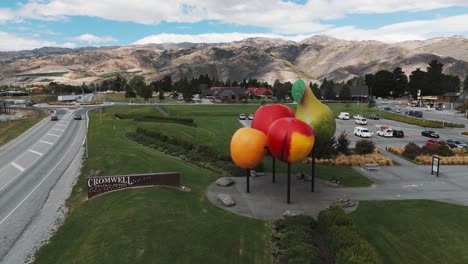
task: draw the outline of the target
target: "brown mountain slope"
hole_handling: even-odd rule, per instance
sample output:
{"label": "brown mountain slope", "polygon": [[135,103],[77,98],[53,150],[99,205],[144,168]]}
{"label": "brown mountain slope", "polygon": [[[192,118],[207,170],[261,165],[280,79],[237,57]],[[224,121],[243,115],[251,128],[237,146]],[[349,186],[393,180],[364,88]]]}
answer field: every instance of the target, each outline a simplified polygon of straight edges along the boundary
{"label": "brown mountain slope", "polygon": [[55,81],[72,84],[95,82],[118,73],[143,74],[149,81],[161,78],[165,75],[170,75],[175,79],[195,77],[204,74],[223,80],[239,80],[253,78],[272,83],[277,79],[284,81],[293,81],[299,77],[307,81],[321,80],[325,78],[339,81],[383,70],[392,70],[399,65],[408,75],[417,68],[425,70],[430,60],[436,59],[442,62],[446,73],[457,75],[463,79],[468,74],[467,38],[458,37],[388,44],[375,41],[347,41],[324,36],[315,36],[298,42],[275,39],[256,38],[225,44],[194,44],[188,43],[176,44],[140,45],[120,47],[84,48],[78,50],[47,48],[32,51],[10,52],[0,53],[0,84],[19,84],[44,83]]}

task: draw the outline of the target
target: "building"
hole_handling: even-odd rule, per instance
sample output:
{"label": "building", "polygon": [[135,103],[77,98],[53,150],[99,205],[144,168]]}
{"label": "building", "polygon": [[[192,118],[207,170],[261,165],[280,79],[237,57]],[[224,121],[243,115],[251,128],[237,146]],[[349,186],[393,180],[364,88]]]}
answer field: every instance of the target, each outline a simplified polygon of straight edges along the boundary
{"label": "building", "polygon": [[[354,86],[348,86],[350,87],[351,97],[353,101],[367,101],[369,96],[369,94],[368,87],[364,85],[358,85]],[[335,85],[333,88],[335,95],[336,100],[345,100],[342,98],[340,98],[340,94],[343,87],[343,86],[339,85]],[[326,91],[321,89],[320,91],[321,93],[322,98],[326,98]]]}
{"label": "building", "polygon": [[246,88],[238,87],[211,87],[208,91],[204,91],[202,94],[203,97],[212,97],[223,102],[230,101],[238,101],[247,100],[249,97],[249,92]]}
{"label": "building", "polygon": [[274,95],[274,93],[272,89],[266,88],[260,87],[262,88],[250,87],[246,89],[249,91],[250,97],[251,99],[255,98],[259,99],[273,97]]}

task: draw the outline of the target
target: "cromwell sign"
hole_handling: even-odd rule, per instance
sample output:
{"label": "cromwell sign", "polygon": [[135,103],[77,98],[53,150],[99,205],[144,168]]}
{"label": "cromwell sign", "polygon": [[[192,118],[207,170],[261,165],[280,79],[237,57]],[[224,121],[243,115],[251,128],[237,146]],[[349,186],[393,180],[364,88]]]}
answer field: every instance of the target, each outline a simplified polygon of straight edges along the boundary
{"label": "cromwell sign", "polygon": [[87,182],[88,188],[88,198],[104,193],[111,191],[116,190],[134,187],[145,186],[162,185],[169,186],[180,187],[180,177],[179,173],[173,172],[169,172],[165,173],[138,174],[130,175],[105,176],[95,177],[89,177]]}

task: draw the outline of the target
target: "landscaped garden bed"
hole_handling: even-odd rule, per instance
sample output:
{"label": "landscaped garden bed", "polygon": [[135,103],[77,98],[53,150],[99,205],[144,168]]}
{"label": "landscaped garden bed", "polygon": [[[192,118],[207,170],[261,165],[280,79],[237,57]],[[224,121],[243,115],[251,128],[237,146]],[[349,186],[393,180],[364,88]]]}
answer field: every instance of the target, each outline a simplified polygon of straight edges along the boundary
{"label": "landscaped garden bed", "polygon": [[443,157],[440,160],[440,164],[447,165],[468,165],[468,150],[460,148],[456,148],[450,149],[447,145],[443,144],[437,147],[430,146],[426,146],[420,147],[414,143],[410,143],[404,147],[396,147],[392,146],[388,147],[388,151],[401,156],[409,160],[421,165],[430,165],[432,162],[432,157],[435,156]]}

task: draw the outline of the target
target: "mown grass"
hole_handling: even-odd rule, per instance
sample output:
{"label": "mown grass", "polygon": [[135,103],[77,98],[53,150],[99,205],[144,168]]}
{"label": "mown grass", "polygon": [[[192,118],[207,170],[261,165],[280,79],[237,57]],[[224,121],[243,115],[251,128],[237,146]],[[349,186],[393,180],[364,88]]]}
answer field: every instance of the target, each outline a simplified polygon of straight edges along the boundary
{"label": "mown grass", "polygon": [[[50,242],[38,252],[36,263],[271,263],[267,222],[234,215],[212,205],[205,197],[206,187],[219,176],[213,173],[128,140],[124,134],[134,130],[136,126],[133,120],[118,120],[114,118],[115,113],[126,111],[156,111],[147,107],[137,108],[127,107],[125,108],[108,108],[102,111],[102,123],[99,123],[99,113],[92,113],[89,131],[89,159],[85,161],[83,170],[68,202],[70,209],[68,218]],[[133,173],[158,172],[161,171],[177,171],[181,173],[182,184],[191,188],[191,192],[184,192],[171,188],[156,187],[115,192],[86,201],[86,175],[111,175]]]}
{"label": "mown grass", "polygon": [[41,73],[17,74],[13,76],[24,77],[62,77],[64,75],[68,73],[69,72],[50,72],[46,73]]}
{"label": "mown grass", "polygon": [[101,74],[96,77],[103,78],[108,78],[113,77],[118,75],[129,74],[133,74],[140,73],[143,71],[139,70],[141,71],[133,71],[131,72],[127,71],[123,71],[108,73]]}
{"label": "mown grass", "polygon": [[13,139],[14,139],[26,131],[44,118],[45,114],[41,111],[37,111],[35,116],[31,118],[17,120],[7,121],[0,121],[0,146],[4,145]]}
{"label": "mown grass", "polygon": [[466,249],[468,238],[468,207],[427,200],[413,200],[411,201],[366,201],[360,202],[358,209],[351,214],[360,233],[377,249],[384,259],[384,263],[391,264],[403,263],[408,264],[468,263],[468,253]]}

